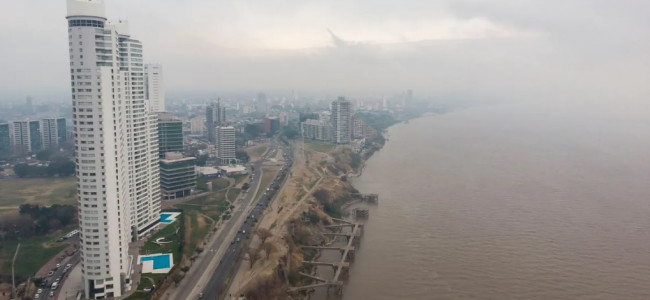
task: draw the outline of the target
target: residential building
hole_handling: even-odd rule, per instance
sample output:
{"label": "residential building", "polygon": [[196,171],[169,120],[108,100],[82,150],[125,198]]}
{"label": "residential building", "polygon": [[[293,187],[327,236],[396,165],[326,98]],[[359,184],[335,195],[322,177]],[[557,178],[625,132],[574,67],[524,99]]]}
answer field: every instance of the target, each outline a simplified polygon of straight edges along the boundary
{"label": "residential building", "polygon": [[160,201],[158,154],[158,125],[157,114],[149,112],[145,91],[145,79],[142,44],[139,40],[133,38],[129,32],[128,22],[123,20],[113,23],[118,36],[119,46],[118,52],[120,60],[120,71],[123,81],[124,91],[123,96],[126,101],[126,119],[127,129],[126,136],[127,140],[129,176],[130,218],[132,234],[131,241],[137,240],[159,223]]}
{"label": "residential building", "polygon": [[17,121],[13,122],[13,144],[15,148],[16,153],[25,154],[30,153],[34,153],[42,150],[41,135],[40,126],[40,122],[38,121],[22,120],[24,121]]}
{"label": "residential building", "polygon": [[40,129],[42,137],[42,145],[43,149],[47,149],[52,147],[56,147],[66,141],[67,137],[66,132],[66,118],[47,118],[41,120],[40,124],[41,128]]}
{"label": "residential building", "polygon": [[301,123],[301,134],[303,138],[329,142],[332,141],[332,127],[329,123],[319,120],[309,119]]}
{"label": "residential building", "polygon": [[268,117],[264,119],[264,124],[262,128],[262,131],[268,134],[274,134],[278,132],[280,128],[280,122],[279,118],[275,117]]}
{"label": "residential building", "polygon": [[216,129],[216,156],[219,160],[221,164],[233,164],[236,159],[235,130],[235,128],[231,126],[217,126]]}
{"label": "residential building", "polygon": [[331,107],[331,120],[333,128],[333,142],[337,144],[346,144],[351,141],[352,125],[352,111],[351,102],[340,96],[337,100],[332,102]]}
{"label": "residential building", "polygon": [[199,135],[204,134],[205,130],[205,119],[200,117],[197,117],[190,120],[190,130],[191,134],[195,135]]}
{"label": "residential building", "polygon": [[117,298],[131,288],[132,261],[137,259],[129,255],[129,242],[140,238],[159,223],[160,199],[160,185],[158,159],[157,117],[147,112],[145,100],[142,44],[128,34],[128,25],[125,21],[107,22],[103,0],[67,0],[67,13],[75,147],[77,175],[77,194],[79,210],[81,265],[85,299]]}
{"label": "residential building", "polygon": [[145,96],[148,101],[148,108],[150,112],[156,113],[165,111],[165,91],[164,87],[162,65],[160,64],[146,64],[144,73],[145,77]]}
{"label": "residential building", "polygon": [[1,123],[0,126],[0,157],[4,157],[9,155],[10,154],[11,146],[11,140],[9,124],[7,123]]}
{"label": "residential building", "polygon": [[167,152],[164,158],[160,160],[160,184],[163,200],[169,200],[186,197],[191,194],[192,189],[196,187],[196,172],[195,168],[196,162],[196,157],[183,157],[182,153],[174,152]]}
{"label": "residential building", "polygon": [[206,117],[207,137],[208,141],[212,142],[212,143],[216,142],[216,127],[225,125],[226,121],[226,116],[225,107],[222,107],[219,100],[215,104],[215,101],[206,107]]}
{"label": "residential building", "polygon": [[365,131],[366,125],[364,121],[360,119],[353,117],[352,119],[353,124],[352,131],[352,139],[361,139],[365,137]]}
{"label": "residential building", "polygon": [[183,152],[184,148],[183,139],[183,124],[181,120],[172,117],[171,114],[165,113],[158,113],[158,127],[159,157],[164,158],[166,152]]}

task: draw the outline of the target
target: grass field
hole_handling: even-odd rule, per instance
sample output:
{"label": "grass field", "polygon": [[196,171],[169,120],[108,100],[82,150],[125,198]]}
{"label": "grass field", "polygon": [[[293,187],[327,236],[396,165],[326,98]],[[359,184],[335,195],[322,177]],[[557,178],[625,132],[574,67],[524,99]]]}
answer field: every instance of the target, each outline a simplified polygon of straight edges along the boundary
{"label": "grass field", "polygon": [[269,168],[265,167],[262,171],[262,176],[260,184],[260,188],[258,193],[255,197],[255,202],[256,202],[260,199],[264,192],[269,186],[278,172],[278,168]]}
{"label": "grass field", "polygon": [[255,161],[259,160],[262,155],[268,151],[268,145],[260,145],[258,146],[254,146],[250,148],[246,149],[246,151],[250,158],[250,161]]}
{"label": "grass field", "polygon": [[253,154],[258,157],[263,155],[268,150],[268,146],[261,146],[256,148],[255,148],[251,150],[252,154]]}
{"label": "grass field", "polygon": [[228,198],[231,202],[236,200],[240,193],[241,193],[241,189],[233,188],[232,188],[228,190],[227,196]]}
{"label": "grass field", "polygon": [[76,205],[76,200],[75,196],[76,192],[76,181],[74,177],[68,178],[23,179],[6,179],[0,180],[0,209],[5,210],[16,209],[21,204],[25,203],[45,205],[60,204],[65,204]]}
{"label": "grass field", "polygon": [[[61,204],[76,205],[75,195],[76,191],[76,182],[74,178],[48,178],[44,179],[0,179],[0,219],[12,215],[17,215],[19,206],[26,203],[48,206],[55,204]],[[64,249],[68,245],[54,242],[57,238],[65,232],[72,230],[73,226],[46,236],[31,237],[18,240],[5,240],[0,243],[0,274],[5,275],[11,273],[11,263],[17,244],[21,243],[21,247],[16,262],[15,270],[18,277],[26,277],[34,274],[50,259]]]}
{"label": "grass field", "polygon": [[15,271],[17,276],[22,277],[30,276],[36,273],[43,265],[67,246],[67,244],[56,243],[55,241],[65,230],[47,236],[33,237],[21,240],[7,240],[2,242],[0,249],[0,273],[4,275],[11,275],[11,263],[18,243],[21,244],[19,252],[16,260]]}
{"label": "grass field", "polygon": [[184,219],[186,228],[186,242],[185,246],[183,250],[183,255],[189,258],[194,254],[197,248],[199,243],[203,240],[210,229],[212,220],[208,220],[196,210],[186,210],[187,217]]}
{"label": "grass field", "polygon": [[[178,222],[174,222],[174,223],[167,225],[161,230],[152,236],[144,245],[140,250],[140,254],[147,255],[145,254],[164,253],[173,253],[173,258],[174,264],[180,263],[180,251],[178,246],[181,241],[180,233],[176,235],[177,228],[179,228]],[[154,242],[157,238],[168,237],[173,241],[171,243],[161,244],[157,244]]]}
{"label": "grass field", "polygon": [[311,149],[312,149],[318,152],[323,152],[327,153],[335,149],[337,145],[332,144],[319,142],[315,141],[306,141],[305,143],[311,147]]}

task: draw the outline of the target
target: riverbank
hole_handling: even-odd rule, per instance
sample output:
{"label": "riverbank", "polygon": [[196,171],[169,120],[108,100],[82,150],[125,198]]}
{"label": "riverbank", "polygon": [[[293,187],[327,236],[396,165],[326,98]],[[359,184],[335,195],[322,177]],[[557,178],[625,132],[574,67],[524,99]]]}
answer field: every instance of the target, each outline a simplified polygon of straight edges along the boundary
{"label": "riverbank", "polygon": [[[325,147],[321,144],[298,141],[293,143],[294,155],[294,166],[285,185],[280,190],[277,197],[259,221],[259,231],[252,235],[250,240],[251,250],[244,255],[244,260],[248,262],[241,267],[227,294],[233,295],[243,295],[249,299],[288,299],[287,291],[292,287],[309,285],[312,281],[308,274],[314,274],[315,267],[302,262],[316,260],[320,252],[313,249],[304,249],[303,246],[325,246],[333,243],[334,239],[328,237],[327,233],[331,231],[327,227],[348,214],[347,208],[358,192],[349,181],[348,177],[359,176],[367,159],[382,148],[385,142],[383,131],[379,131],[379,137],[372,139],[362,153],[354,153],[349,147],[341,146]],[[307,296],[309,292],[300,292],[289,295],[295,299]]]}

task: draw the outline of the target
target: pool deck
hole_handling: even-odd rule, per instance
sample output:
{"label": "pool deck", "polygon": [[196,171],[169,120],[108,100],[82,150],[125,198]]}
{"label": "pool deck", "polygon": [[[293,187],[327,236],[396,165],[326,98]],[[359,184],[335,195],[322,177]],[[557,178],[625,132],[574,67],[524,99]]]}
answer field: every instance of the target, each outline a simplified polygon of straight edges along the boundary
{"label": "pool deck", "polygon": [[138,257],[138,261],[142,266],[142,273],[167,274],[173,267],[173,255],[170,253],[165,254],[161,253],[156,254],[146,255],[141,255]]}

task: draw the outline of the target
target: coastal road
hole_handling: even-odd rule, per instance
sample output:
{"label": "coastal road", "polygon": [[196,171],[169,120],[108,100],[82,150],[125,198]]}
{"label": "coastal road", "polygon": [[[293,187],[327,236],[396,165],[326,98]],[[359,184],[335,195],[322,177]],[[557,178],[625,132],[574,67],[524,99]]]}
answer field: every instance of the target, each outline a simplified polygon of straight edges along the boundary
{"label": "coastal road", "polygon": [[[212,275],[209,281],[202,292],[203,299],[216,300],[222,290],[226,281],[230,275],[232,269],[236,264],[238,260],[243,254],[243,247],[245,246],[246,234],[252,234],[251,230],[255,229],[254,220],[261,215],[271,199],[275,196],[275,191],[279,188],[292,165],[293,161],[288,155],[285,155],[285,161],[283,166],[276,176],[274,180],[269,187],[263,187],[258,192],[263,194],[248,216],[239,229],[237,235],[227,248],[225,253],[216,270]],[[282,145],[284,149],[283,153],[290,153],[288,146]],[[269,153],[276,153],[278,147],[274,147],[275,151],[269,151]]]}
{"label": "coastal road", "polygon": [[[246,221],[249,214],[254,208],[252,205],[256,195],[260,190],[260,186],[262,175],[262,165],[266,158],[252,164],[254,169],[250,186],[241,203],[233,212],[231,218],[223,224],[222,228],[210,240],[199,257],[194,263],[192,267],[188,273],[167,299],[197,299],[206,286],[210,286],[209,282],[215,273],[220,272],[220,261],[230,257],[233,247],[230,241],[236,241],[236,237]],[[275,143],[272,142],[269,152],[276,149]]]}

